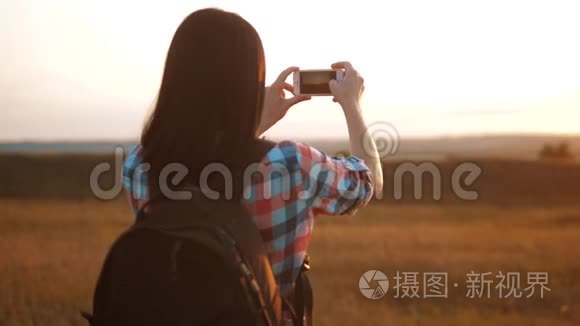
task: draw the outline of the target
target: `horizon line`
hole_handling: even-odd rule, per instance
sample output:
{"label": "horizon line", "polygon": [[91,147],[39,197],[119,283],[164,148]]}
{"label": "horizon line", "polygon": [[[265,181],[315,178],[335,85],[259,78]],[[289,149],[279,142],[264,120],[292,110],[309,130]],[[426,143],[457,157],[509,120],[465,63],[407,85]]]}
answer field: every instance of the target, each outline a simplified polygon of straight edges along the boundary
{"label": "horizon line", "polygon": [[[574,133],[542,132],[484,132],[480,133],[444,134],[428,135],[406,136],[401,136],[399,139],[414,140],[458,139],[481,138],[516,137],[562,137],[575,138],[580,137],[580,132]],[[60,138],[55,138],[41,139],[35,138],[25,139],[27,138],[13,140],[9,139],[4,140],[0,139],[0,144],[42,144],[65,143],[75,144],[80,143],[135,143],[139,141],[139,137],[133,138],[80,138],[76,139]],[[348,141],[348,137],[323,137],[319,136],[307,137],[302,136],[296,137],[265,137],[268,139],[277,140],[294,139],[298,140],[321,141]]]}

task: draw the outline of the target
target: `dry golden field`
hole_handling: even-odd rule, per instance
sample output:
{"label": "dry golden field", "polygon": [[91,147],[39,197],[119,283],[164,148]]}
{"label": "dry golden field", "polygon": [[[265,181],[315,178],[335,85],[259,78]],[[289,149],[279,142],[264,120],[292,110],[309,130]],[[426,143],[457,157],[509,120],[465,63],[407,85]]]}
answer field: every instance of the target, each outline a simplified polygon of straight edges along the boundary
{"label": "dry golden field", "polygon": [[[580,318],[580,207],[540,208],[523,207],[515,208],[474,204],[373,204],[352,217],[320,217],[315,228],[311,251],[313,262],[312,279],[315,292],[315,321],[319,325],[579,325]],[[92,200],[47,200],[1,199],[0,204],[0,325],[84,325],[78,314],[78,310],[90,310],[92,291],[103,259],[108,247],[118,234],[133,221],[128,208],[123,200],[104,202]],[[467,299],[466,274],[470,272],[521,272],[525,288],[525,272],[549,272],[549,290],[541,300],[537,292],[533,298],[500,299],[492,288],[491,299]],[[449,298],[395,299],[392,286],[396,272],[445,272],[449,274]],[[363,297],[357,286],[361,274],[370,269],[380,269],[390,278],[391,287],[382,299],[372,300]]]}

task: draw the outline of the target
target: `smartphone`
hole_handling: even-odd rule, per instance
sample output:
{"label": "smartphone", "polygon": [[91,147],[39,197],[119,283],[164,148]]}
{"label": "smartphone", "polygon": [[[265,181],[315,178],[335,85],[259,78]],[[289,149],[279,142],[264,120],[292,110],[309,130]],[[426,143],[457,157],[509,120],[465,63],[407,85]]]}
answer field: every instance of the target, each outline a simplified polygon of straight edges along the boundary
{"label": "smartphone", "polygon": [[329,80],[342,80],[344,75],[344,70],[320,69],[316,70],[302,70],[298,71],[293,74],[295,95],[327,96],[332,95],[329,86]]}

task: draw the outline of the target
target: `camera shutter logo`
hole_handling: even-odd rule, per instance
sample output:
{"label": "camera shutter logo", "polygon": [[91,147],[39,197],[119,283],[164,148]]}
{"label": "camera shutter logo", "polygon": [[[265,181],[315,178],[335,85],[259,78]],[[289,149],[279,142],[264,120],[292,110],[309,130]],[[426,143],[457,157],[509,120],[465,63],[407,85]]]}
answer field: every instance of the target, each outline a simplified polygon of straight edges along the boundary
{"label": "camera shutter logo", "polygon": [[[367,298],[375,300],[381,298],[385,295],[387,291],[389,286],[389,282],[387,276],[383,272],[376,270],[369,270],[362,275],[359,280],[359,288],[362,294]],[[372,288],[370,284],[376,284],[376,287]]]}

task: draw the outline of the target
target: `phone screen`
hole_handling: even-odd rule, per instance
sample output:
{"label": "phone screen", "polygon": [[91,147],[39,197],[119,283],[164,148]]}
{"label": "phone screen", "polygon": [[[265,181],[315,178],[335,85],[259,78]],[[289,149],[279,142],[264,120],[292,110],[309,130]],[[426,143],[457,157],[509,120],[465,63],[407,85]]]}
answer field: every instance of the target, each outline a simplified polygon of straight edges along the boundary
{"label": "phone screen", "polygon": [[319,71],[300,71],[300,92],[303,94],[330,94],[330,89],[328,84],[331,79],[336,79],[336,71],[332,70],[323,70]]}

